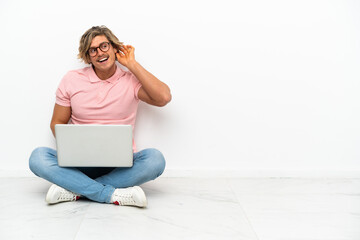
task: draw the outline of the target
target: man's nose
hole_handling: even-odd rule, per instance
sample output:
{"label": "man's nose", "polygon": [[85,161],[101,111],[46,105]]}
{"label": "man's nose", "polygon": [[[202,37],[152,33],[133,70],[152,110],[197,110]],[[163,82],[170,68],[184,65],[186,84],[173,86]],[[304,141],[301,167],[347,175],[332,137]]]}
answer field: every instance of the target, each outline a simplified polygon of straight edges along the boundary
{"label": "man's nose", "polygon": [[100,46],[96,48],[97,55],[101,54],[103,52],[100,50]]}

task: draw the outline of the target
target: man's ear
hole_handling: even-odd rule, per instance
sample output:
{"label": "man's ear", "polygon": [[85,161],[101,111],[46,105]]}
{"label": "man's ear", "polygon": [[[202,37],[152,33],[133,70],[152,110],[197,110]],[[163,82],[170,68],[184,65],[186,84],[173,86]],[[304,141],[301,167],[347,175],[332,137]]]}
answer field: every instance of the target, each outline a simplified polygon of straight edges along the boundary
{"label": "man's ear", "polygon": [[113,48],[115,56],[115,60],[118,61],[118,58],[116,54],[118,53],[118,49],[114,48]]}
{"label": "man's ear", "polygon": [[113,49],[115,54],[119,52],[120,46],[115,46],[117,45],[113,46]]}

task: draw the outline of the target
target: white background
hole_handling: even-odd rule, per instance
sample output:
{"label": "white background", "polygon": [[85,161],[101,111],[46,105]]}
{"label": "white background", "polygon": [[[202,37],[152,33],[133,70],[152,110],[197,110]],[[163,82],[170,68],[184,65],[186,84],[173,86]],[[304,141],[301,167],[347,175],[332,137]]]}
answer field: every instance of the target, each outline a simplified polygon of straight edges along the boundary
{"label": "white background", "polygon": [[136,131],[136,140],[139,149],[154,147],[160,149],[166,157],[168,171],[227,170],[254,175],[260,172],[272,176],[280,174],[290,176],[295,172],[338,173],[345,175],[352,172],[360,175],[360,93],[360,2],[347,0],[329,1],[269,1],[265,0],[253,1],[144,1],[120,1],[116,0],[100,1],[27,1],[1,0],[0,5],[1,38],[0,83],[1,124],[0,157],[2,173],[17,171],[28,174],[28,159],[33,149],[39,146],[55,147],[49,126],[55,99],[55,92],[60,80],[67,71],[86,66],[77,59],[79,39],[86,30],[95,25],[107,25],[121,41],[134,46],[136,59],[148,70],[171,87],[173,99],[165,108],[159,108],[141,104],[139,109]]}

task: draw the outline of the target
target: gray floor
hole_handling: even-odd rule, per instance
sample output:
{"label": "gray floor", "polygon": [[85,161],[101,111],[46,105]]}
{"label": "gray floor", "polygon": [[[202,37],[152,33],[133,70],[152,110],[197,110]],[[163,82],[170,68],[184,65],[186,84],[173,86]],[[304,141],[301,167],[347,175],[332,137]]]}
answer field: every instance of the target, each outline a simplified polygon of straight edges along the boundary
{"label": "gray floor", "polygon": [[360,179],[267,179],[233,178],[225,179],[167,178],[163,177],[142,186],[148,197],[148,208],[144,209],[96,203],[86,200],[64,203],[48,206],[43,199],[50,184],[44,180],[35,178],[0,178],[0,239],[163,239],[247,239],[270,240],[276,239],[291,240],[331,240],[360,240]]}

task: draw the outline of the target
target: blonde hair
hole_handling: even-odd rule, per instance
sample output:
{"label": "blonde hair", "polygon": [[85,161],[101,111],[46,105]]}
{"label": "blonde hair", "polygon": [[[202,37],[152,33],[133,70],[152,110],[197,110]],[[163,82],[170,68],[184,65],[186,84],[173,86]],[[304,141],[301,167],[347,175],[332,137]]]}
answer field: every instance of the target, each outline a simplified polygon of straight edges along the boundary
{"label": "blonde hair", "polygon": [[83,60],[85,63],[89,64],[91,63],[89,54],[88,53],[92,40],[97,36],[101,36],[102,35],[106,37],[109,41],[113,47],[114,49],[119,50],[120,48],[123,44],[123,42],[120,42],[118,38],[112,33],[110,29],[103,25],[99,26],[94,26],[86,31],[82,36],[80,40],[78,58]]}

